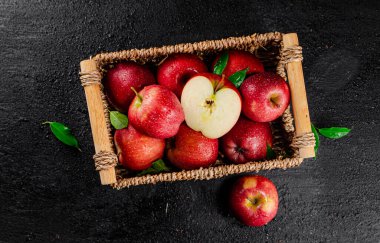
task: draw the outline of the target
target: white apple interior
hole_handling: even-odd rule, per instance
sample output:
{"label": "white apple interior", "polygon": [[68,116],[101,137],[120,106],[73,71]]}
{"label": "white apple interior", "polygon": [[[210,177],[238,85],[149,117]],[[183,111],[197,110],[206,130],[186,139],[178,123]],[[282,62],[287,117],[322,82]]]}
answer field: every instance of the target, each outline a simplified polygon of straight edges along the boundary
{"label": "white apple interior", "polygon": [[181,102],[185,115],[185,120],[188,126],[194,130],[202,132],[203,135],[209,138],[218,138],[226,134],[236,123],[239,118],[241,110],[241,101],[239,95],[233,90],[229,88],[223,88],[214,93],[214,89],[210,80],[203,76],[196,76],[187,82],[183,90],[181,98]]}

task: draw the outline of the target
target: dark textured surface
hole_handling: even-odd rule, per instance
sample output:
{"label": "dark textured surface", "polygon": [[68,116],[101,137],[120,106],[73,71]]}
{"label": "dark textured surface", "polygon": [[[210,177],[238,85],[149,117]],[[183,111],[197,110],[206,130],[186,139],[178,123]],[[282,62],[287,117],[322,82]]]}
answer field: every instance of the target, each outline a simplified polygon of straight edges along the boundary
{"label": "dark textured surface", "polygon": [[[380,15],[378,2],[342,1],[338,4],[327,1],[290,1],[283,3],[272,1],[217,1],[210,3],[195,1],[178,1],[171,3],[160,1],[42,1],[1,1],[0,2],[0,119],[0,242],[47,242],[60,241],[64,242],[151,241],[181,241],[308,242],[380,242],[380,131],[379,127],[380,57]],[[343,125],[354,128],[349,136],[336,141],[323,139],[317,160],[307,160],[301,167],[284,171],[277,170],[259,173],[272,179],[278,187],[280,198],[279,212],[274,221],[262,228],[245,227],[235,220],[225,208],[223,201],[230,178],[208,181],[165,183],[134,187],[119,191],[100,186],[92,161],[93,148],[84,94],[77,75],[80,60],[101,51],[111,51],[220,38],[268,31],[297,32],[304,49],[304,69],[312,118],[318,126]],[[68,124],[78,138],[83,149],[82,153],[64,146],[53,138],[48,128],[40,125],[44,120],[56,120]]]}

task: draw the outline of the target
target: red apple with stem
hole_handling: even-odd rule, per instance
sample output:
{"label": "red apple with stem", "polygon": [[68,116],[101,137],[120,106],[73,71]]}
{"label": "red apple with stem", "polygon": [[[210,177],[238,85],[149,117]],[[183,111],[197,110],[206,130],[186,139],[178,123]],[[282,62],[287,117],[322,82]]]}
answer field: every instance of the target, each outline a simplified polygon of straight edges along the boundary
{"label": "red apple with stem", "polygon": [[222,77],[218,75],[206,73],[196,75],[187,82],[183,90],[181,98],[181,102],[185,115],[186,124],[195,131],[200,131],[205,136],[212,139],[221,137],[229,131],[235,124],[240,116],[241,108],[241,98],[239,93],[235,86],[223,75]]}
{"label": "red apple with stem", "polygon": [[198,73],[207,72],[207,67],[199,57],[193,54],[186,54],[182,53],[180,54],[175,54],[170,56],[166,59],[158,66],[157,75],[157,80],[159,84],[168,88],[178,96],[176,97],[181,97],[182,90],[188,80],[193,76]]}
{"label": "red apple with stem", "polygon": [[129,124],[127,128],[116,130],[114,136],[114,140],[118,153],[119,162],[128,169],[135,171],[145,170],[151,166],[153,162],[163,157],[165,146],[165,140],[150,137],[137,131],[133,126]]}
{"label": "red apple with stem", "polygon": [[[250,52],[238,50],[229,50],[228,52],[227,50],[228,58],[227,64],[222,73],[228,77],[237,72],[245,69],[248,68],[247,75],[247,76],[256,73],[264,72],[264,67],[260,60],[252,54]],[[213,62],[212,67],[214,68],[221,55],[220,53],[215,59]]]}
{"label": "red apple with stem", "polygon": [[231,162],[238,164],[246,163],[246,162],[258,160],[265,159],[267,155],[267,146],[272,147],[272,135],[271,128],[269,123],[262,123],[251,121],[241,116],[235,126],[225,135],[221,138],[221,145],[223,153]]}
{"label": "red apple with stem", "polygon": [[127,113],[129,106],[135,95],[131,88],[134,87],[138,92],[145,86],[154,84],[155,80],[154,76],[148,67],[137,64],[133,62],[126,62],[117,64],[112,68],[108,70],[105,76],[104,86],[108,99],[112,105],[114,107],[121,112]]}
{"label": "red apple with stem", "polygon": [[136,95],[129,108],[128,116],[131,124],[138,130],[152,137],[159,138],[168,138],[174,136],[178,132],[180,124],[184,121],[184,113],[180,103],[176,95],[167,88],[159,85],[152,85],[144,87],[139,93],[135,91]]}
{"label": "red apple with stem", "polygon": [[239,178],[233,186],[231,193],[230,200],[231,209],[237,218],[245,224],[249,226],[261,226],[265,225],[269,222],[276,216],[278,208],[278,193],[276,188],[272,181],[265,177],[257,175],[252,175]]}
{"label": "red apple with stem", "polygon": [[167,151],[167,156],[170,162],[177,167],[183,169],[196,169],[202,167],[207,167],[214,163],[218,156],[218,139],[211,139],[204,136],[199,132],[193,130],[183,123],[180,128],[177,134],[169,143],[169,148]]}
{"label": "red apple with stem", "polygon": [[280,117],[288,106],[290,101],[290,94],[288,85],[285,80],[275,73],[266,72],[264,73],[259,73],[249,77],[244,81],[240,87],[240,91],[243,99],[243,114],[254,121],[261,122],[270,122]]}

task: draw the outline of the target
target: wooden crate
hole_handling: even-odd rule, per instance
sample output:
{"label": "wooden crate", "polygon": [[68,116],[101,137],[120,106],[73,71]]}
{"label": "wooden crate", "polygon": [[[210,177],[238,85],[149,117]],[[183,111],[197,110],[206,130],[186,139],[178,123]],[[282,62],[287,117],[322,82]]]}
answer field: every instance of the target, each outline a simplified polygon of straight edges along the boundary
{"label": "wooden crate", "polygon": [[[94,155],[95,165],[100,174],[101,183],[105,185],[109,184],[118,189],[135,185],[155,183],[165,181],[192,180],[199,180],[217,178],[231,174],[280,168],[285,169],[300,165],[304,158],[314,157],[314,148],[315,140],[311,128],[302,67],[302,49],[299,45],[297,34],[293,33],[287,34],[274,32],[263,34],[255,34],[248,36],[174,45],[139,50],[135,49],[109,53],[102,53],[80,63],[81,69],[80,77],[85,91],[96,155]],[[281,76],[288,81],[291,93],[291,105],[279,119],[271,123],[274,134],[274,143],[273,148],[278,156],[273,160],[254,162],[249,162],[245,164],[228,164],[221,158],[212,167],[192,170],[175,171],[152,175],[136,176],[130,177],[117,162],[117,157],[113,141],[113,133],[109,119],[109,106],[102,87],[102,78],[105,68],[111,64],[126,61],[133,61],[138,63],[156,65],[169,55],[175,53],[192,53],[206,59],[211,57],[222,51],[232,49],[245,50],[255,54],[264,64],[267,69],[273,69]]]}

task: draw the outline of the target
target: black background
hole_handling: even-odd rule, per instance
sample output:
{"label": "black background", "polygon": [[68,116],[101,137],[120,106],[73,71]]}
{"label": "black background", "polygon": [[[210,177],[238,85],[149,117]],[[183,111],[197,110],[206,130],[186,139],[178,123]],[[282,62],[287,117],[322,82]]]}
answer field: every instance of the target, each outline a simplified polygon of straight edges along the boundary
{"label": "black background", "polygon": [[[328,1],[203,1],[119,1],[1,1],[0,6],[0,164],[0,241],[9,242],[32,241],[36,242],[159,241],[181,241],[308,242],[324,241],[341,242],[380,242],[380,162],[379,145],[380,37],[380,15],[378,2],[342,1],[335,3]],[[280,202],[278,215],[269,225],[259,228],[249,228],[239,223],[224,207],[223,198],[230,179],[225,178],[208,181],[165,183],[128,188],[119,191],[99,185],[99,179],[91,158],[94,152],[84,93],[78,78],[79,61],[99,52],[190,42],[271,31],[297,32],[304,51],[304,71],[312,120],[318,126],[346,126],[353,129],[350,135],[340,140],[323,139],[317,160],[307,160],[298,168],[260,172],[274,181],[279,190]],[[64,146],[54,138],[48,128],[40,124],[47,120],[56,120],[69,125],[80,142],[83,152]]]}

